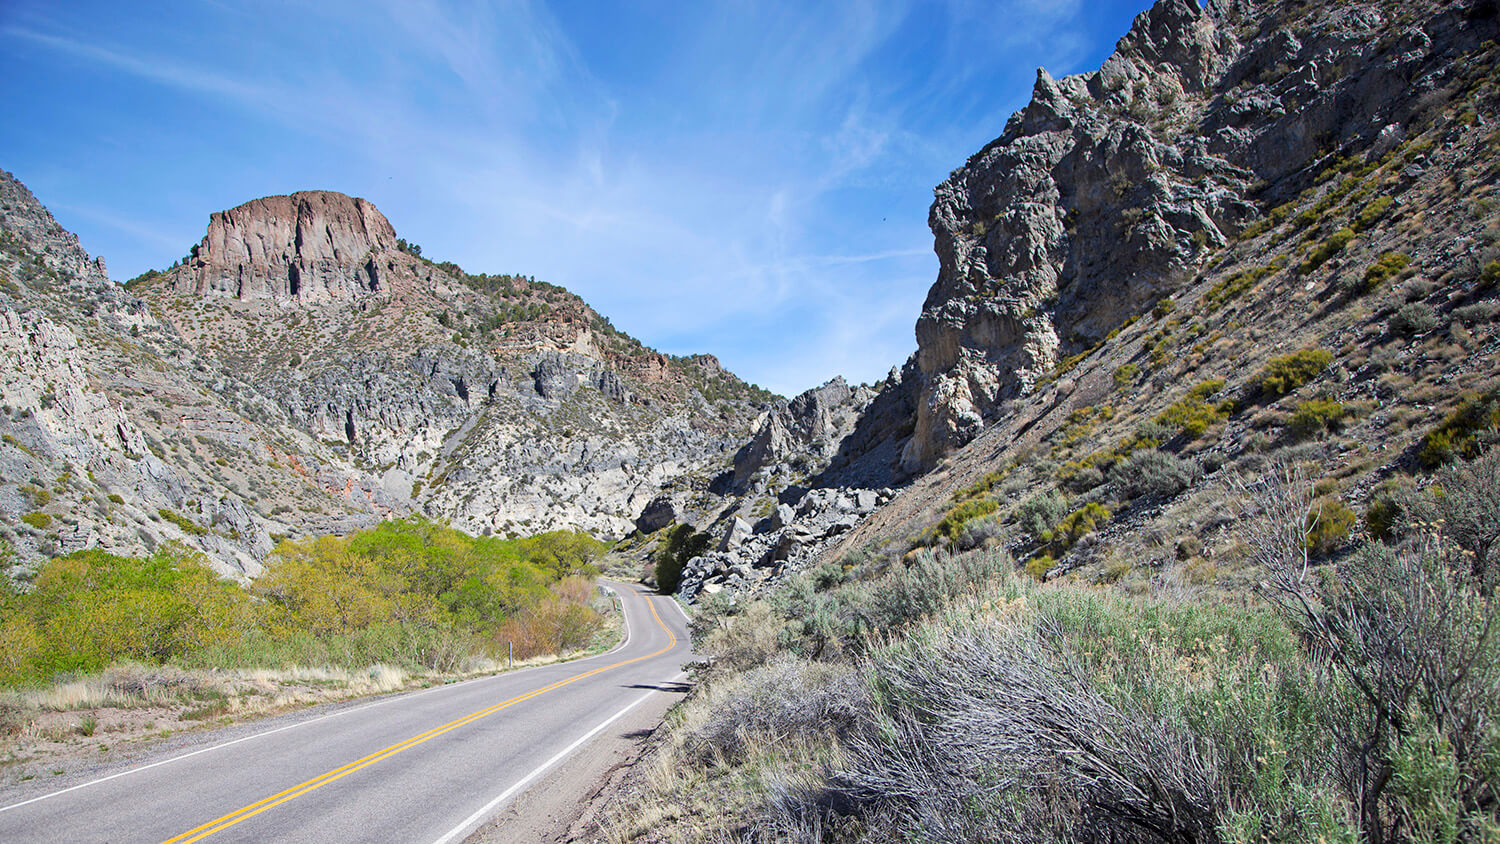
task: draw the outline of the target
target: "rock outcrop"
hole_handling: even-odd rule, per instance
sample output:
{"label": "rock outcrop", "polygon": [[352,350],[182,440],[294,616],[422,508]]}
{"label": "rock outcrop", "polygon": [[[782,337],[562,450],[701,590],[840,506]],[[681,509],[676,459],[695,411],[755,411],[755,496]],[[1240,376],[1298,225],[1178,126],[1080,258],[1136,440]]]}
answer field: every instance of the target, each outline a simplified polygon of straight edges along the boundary
{"label": "rock outcrop", "polygon": [[394,228],[374,205],[363,199],[326,191],[304,191],[285,196],[266,197],[211,215],[205,238],[195,247],[184,270],[173,273],[173,292],[316,305],[387,293],[394,279],[414,277],[418,260],[400,250]]}
{"label": "rock outcrop", "polygon": [[862,386],[850,387],[841,376],[805,392],[788,402],[779,404],[760,419],[750,441],[736,453],[730,488],[735,493],[764,490],[780,481],[782,485],[805,481],[824,468],[837,453],[844,439],[853,433],[856,423],[875,395],[873,388]]}
{"label": "rock outcrop", "polygon": [[1300,190],[1284,180],[1318,159],[1365,153],[1379,143],[1394,144],[1430,94],[1444,86],[1443,71],[1457,54],[1478,46],[1494,15],[1468,3],[1429,9],[1430,15],[1371,2],[1316,9],[1276,2],[1209,3],[1201,9],[1191,0],[1163,0],[1142,14],[1099,70],[1057,80],[1039,69],[1031,101],[1005,126],[1005,131],[937,187],[929,219],[941,268],[916,325],[915,381],[902,387],[916,395],[916,420],[900,459],[903,472],[920,474],[996,419],[1006,399],[1031,394],[1067,360],[1094,347],[1111,333],[1192,281],[1203,261],[1281,196],[1259,193]]}

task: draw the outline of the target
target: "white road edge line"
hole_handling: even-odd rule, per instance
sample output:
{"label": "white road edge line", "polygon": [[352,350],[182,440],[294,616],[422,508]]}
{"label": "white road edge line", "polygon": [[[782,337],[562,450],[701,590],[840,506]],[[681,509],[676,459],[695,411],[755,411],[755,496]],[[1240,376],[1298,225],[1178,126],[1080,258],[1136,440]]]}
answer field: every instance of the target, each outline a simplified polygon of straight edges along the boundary
{"label": "white road edge line", "polygon": [[[458,687],[470,683],[480,682],[501,677],[512,677],[522,673],[565,664],[578,664],[613,654],[626,646],[631,638],[630,626],[626,622],[624,640],[614,648],[601,654],[563,663],[554,663],[498,673],[455,683],[450,683],[419,691],[394,694],[379,700],[254,734],[196,750],[173,757],[123,771],[13,804],[0,807],[1,813],[126,776],[248,741],[381,705]],[[619,593],[611,587],[606,587],[612,592]]]}
{"label": "white road edge line", "polygon": [[[658,692],[654,689],[647,692],[604,721],[536,768],[437,840],[433,844],[450,844],[483,820],[496,808],[530,784],[536,779],[616,721]],[[686,677],[686,673],[680,673],[665,682],[676,682]]]}

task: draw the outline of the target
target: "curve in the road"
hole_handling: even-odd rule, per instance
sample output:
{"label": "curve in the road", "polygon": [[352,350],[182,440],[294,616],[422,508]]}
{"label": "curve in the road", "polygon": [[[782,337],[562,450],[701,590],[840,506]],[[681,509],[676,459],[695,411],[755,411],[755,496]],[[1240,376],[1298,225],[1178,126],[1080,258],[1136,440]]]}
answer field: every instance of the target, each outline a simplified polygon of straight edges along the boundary
{"label": "curve in the road", "polygon": [[597,668],[553,683],[475,712],[407,739],[275,794],[162,842],[162,844],[191,844],[274,807],[291,800],[411,747],[522,702],[607,671],[662,655],[676,646],[678,639],[662,621],[654,605],[647,602],[655,623],[668,635],[668,644],[657,651]]}
{"label": "curve in the road", "polygon": [[[390,697],[374,702],[296,721],[177,755],[150,751],[124,771],[99,770],[89,782],[44,793],[23,783],[5,789],[15,802],[0,807],[0,842],[193,842],[213,836],[213,841],[454,841],[527,789],[543,774],[650,696],[625,696],[632,689],[656,689],[677,680],[688,651],[682,629],[685,616],[674,615],[669,626],[655,604],[671,600],[617,583],[628,636],[615,650],[579,662],[552,664]],[[258,792],[269,796],[247,803]]]}

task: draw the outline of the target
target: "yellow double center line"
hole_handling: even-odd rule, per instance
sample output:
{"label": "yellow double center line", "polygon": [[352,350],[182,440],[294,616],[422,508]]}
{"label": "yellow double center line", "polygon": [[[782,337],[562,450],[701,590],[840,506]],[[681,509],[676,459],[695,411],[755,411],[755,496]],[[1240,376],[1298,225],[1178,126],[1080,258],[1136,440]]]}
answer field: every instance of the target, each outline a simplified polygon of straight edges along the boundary
{"label": "yellow double center line", "polygon": [[651,601],[647,598],[647,605],[655,621],[668,636],[669,644],[655,652],[591,670],[507,700],[432,729],[277,793],[167,840],[162,844],[188,844],[205,838],[288,801],[319,788],[395,754],[499,711],[564,686],[609,670],[658,656],[672,649],[678,640],[662,621]]}

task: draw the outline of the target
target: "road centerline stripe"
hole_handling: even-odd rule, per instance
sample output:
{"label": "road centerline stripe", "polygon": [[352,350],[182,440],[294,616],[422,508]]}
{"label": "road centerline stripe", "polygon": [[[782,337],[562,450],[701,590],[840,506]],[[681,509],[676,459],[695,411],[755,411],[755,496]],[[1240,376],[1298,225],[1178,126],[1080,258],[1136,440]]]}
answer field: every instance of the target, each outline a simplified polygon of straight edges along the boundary
{"label": "road centerline stripe", "polygon": [[661,619],[652,601],[647,596],[646,604],[658,626],[667,634],[668,644],[658,651],[597,668],[553,683],[451,721],[310,779],[166,840],[162,844],[190,844],[339,779],[395,754],[509,707],[578,681],[620,667],[655,657],[667,652],[678,644],[677,638]]}

